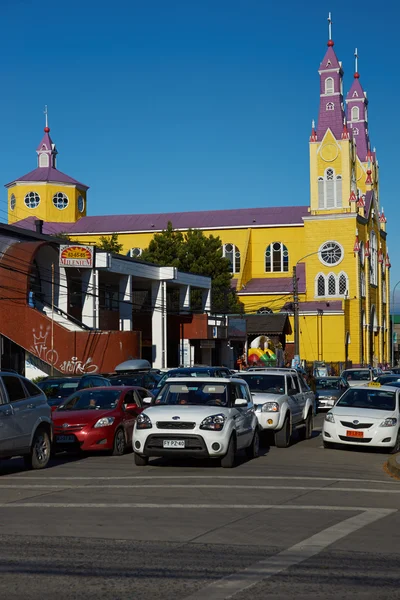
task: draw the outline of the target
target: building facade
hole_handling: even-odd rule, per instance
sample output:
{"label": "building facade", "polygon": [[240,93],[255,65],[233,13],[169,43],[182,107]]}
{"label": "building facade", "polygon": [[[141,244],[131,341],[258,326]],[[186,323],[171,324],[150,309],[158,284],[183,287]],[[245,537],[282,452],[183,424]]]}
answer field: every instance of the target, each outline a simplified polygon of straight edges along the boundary
{"label": "building facade", "polygon": [[[288,312],[293,330],[294,266],[299,298],[299,337],[301,358],[308,361],[320,360],[344,363],[377,365],[390,362],[389,319],[390,262],[387,245],[386,220],[379,196],[379,167],[375,149],[371,149],[368,121],[368,98],[362,87],[356,64],[352,85],[345,97],[343,90],[343,70],[330,39],[318,71],[320,83],[318,124],[313,123],[309,143],[310,173],[310,197],[307,205],[301,206],[156,214],[124,215],[97,217],[86,216],[86,187],[76,182],[62,181],[49,165],[55,156],[52,143],[47,132],[38,150],[38,168],[30,174],[8,185],[10,221],[18,221],[20,226],[31,228],[36,217],[45,220],[44,232],[68,232],[73,240],[96,244],[101,236],[117,233],[127,255],[138,258],[156,232],[164,230],[170,221],[175,229],[199,228],[207,235],[219,235],[222,245],[221,251],[230,262],[234,286],[247,314]],[[290,359],[294,353],[292,332],[285,340],[286,357]],[[59,193],[72,196],[71,205],[63,206],[63,200],[56,197],[56,187]],[[36,195],[44,186],[47,196],[36,205]],[[42,158],[42,147],[49,159]]]}

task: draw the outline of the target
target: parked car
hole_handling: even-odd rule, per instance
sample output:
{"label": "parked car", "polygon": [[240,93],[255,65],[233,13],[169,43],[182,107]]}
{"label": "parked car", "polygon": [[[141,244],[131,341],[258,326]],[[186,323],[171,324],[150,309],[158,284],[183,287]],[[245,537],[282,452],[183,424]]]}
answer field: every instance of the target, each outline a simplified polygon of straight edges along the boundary
{"label": "parked car", "polygon": [[22,455],[27,468],[40,469],[46,466],[50,458],[53,435],[51,412],[46,396],[40,388],[27,379],[15,373],[0,372],[0,458],[9,458]]}
{"label": "parked car", "polygon": [[110,450],[115,455],[122,455],[131,444],[134,425],[137,416],[144,408],[143,398],[148,392],[142,388],[124,387],[104,387],[79,390],[61,404],[52,414],[54,426],[54,451],[72,451],[93,451]]}
{"label": "parked car", "polygon": [[251,391],[260,430],[266,432],[273,432],[276,446],[282,448],[289,446],[293,429],[299,429],[299,433],[307,440],[311,437],[313,429],[313,420],[315,396],[303,379],[294,369],[269,370],[253,372],[242,372],[240,376],[248,385]]}
{"label": "parked car", "polygon": [[160,377],[155,376],[152,372],[141,372],[139,371],[130,373],[114,375],[109,377],[109,380],[112,386],[139,386],[148,390],[152,390],[156,388],[158,384]]}
{"label": "parked car", "polygon": [[144,410],[138,417],[135,427],[133,445],[136,466],[146,465],[150,457],[182,456],[221,459],[221,467],[230,468],[234,466],[236,455],[239,450],[244,449],[249,459],[258,457],[259,441],[257,421],[250,391],[246,382],[240,379],[233,379],[206,377],[180,377],[168,379],[156,399],[154,404]]}
{"label": "parked car", "polygon": [[359,385],[363,383],[366,384],[371,381],[375,378],[382,374],[382,370],[378,369],[366,367],[367,368],[353,368],[344,370],[340,376],[346,380],[350,387]]}
{"label": "parked car", "polygon": [[400,449],[400,435],[399,431],[400,421],[399,399],[400,388],[386,386],[382,386],[378,383],[374,382],[366,385],[352,387],[346,391],[333,408],[326,414],[323,429],[323,444],[326,449],[335,445],[360,445],[386,448],[390,452],[397,453]]}
{"label": "parked car", "polygon": [[167,379],[174,377],[225,377],[230,378],[232,375],[231,370],[226,367],[220,367],[210,366],[208,367],[184,367],[171,369],[165,373],[159,381],[157,387],[153,391],[156,396],[162,388]]}
{"label": "parked car", "polygon": [[105,377],[98,375],[84,375],[82,376],[48,377],[37,383],[38,387],[42,389],[46,395],[49,404],[54,410],[65,399],[67,398],[76,391],[83,389],[97,387],[105,387],[111,385],[110,381]]}
{"label": "parked car", "polygon": [[400,382],[400,374],[386,374],[386,373],[377,377],[375,381],[380,384],[383,385],[391,385],[391,384],[396,382]]}
{"label": "parked car", "polygon": [[325,377],[319,377],[315,379],[317,402],[318,410],[327,409],[333,407],[342,394],[349,388],[347,381],[341,377],[327,376]]}

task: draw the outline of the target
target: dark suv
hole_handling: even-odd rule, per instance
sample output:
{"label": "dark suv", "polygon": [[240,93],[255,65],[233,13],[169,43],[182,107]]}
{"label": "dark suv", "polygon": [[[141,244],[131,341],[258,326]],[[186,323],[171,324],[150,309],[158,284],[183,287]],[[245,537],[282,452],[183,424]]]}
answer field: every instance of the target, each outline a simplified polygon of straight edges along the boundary
{"label": "dark suv", "polygon": [[27,468],[39,469],[46,466],[50,457],[53,434],[51,415],[51,411],[45,395],[41,389],[27,379],[15,373],[0,372],[0,458],[10,458],[14,456],[23,456]]}
{"label": "dark suv", "polygon": [[48,377],[44,379],[37,384],[46,395],[48,402],[51,407],[56,407],[61,404],[61,401],[67,398],[78,390],[95,387],[100,387],[111,386],[110,380],[100,375],[90,374],[92,375],[56,377]]}
{"label": "dark suv", "polygon": [[126,373],[110,376],[109,379],[112,386],[139,386],[148,390],[152,390],[157,387],[160,377],[155,375],[151,372],[148,371],[144,372],[136,372]]}

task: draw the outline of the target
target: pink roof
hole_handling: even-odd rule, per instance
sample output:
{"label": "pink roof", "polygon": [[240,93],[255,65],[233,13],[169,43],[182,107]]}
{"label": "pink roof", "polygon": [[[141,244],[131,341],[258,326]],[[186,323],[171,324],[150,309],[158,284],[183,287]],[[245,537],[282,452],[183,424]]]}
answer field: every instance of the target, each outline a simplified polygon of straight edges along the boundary
{"label": "pink roof", "polygon": [[65,183],[75,185],[86,191],[89,187],[81,183],[69,176],[56,169],[50,166],[48,167],[38,167],[32,171],[25,175],[14,180],[6,185],[5,187],[9,187],[16,182],[26,181],[39,182],[44,182]]}

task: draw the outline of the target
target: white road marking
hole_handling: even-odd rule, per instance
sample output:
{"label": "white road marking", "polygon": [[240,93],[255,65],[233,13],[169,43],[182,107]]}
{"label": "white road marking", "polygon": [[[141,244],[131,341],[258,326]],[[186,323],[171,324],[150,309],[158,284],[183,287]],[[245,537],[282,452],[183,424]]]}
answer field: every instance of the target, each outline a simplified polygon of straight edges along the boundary
{"label": "white road marking", "polygon": [[[62,502],[15,502],[11,501],[8,503],[0,503],[0,507],[5,508],[75,508],[128,508],[136,509],[140,508],[157,509],[192,509],[190,510],[208,509],[219,510],[217,509],[260,510],[268,509],[289,510],[309,510],[332,511],[362,512],[375,510],[363,507],[345,506],[333,506],[297,505],[249,504],[199,504],[165,503],[127,503],[105,502],[101,503],[79,502],[68,503]],[[397,512],[397,509],[376,509],[390,513]]]}
{"label": "white road marking", "polygon": [[2,485],[0,482],[0,489],[18,489],[27,490],[42,489],[68,490],[83,489],[87,490],[92,489],[128,489],[132,490],[161,489],[206,489],[253,490],[310,491],[345,492],[360,493],[389,494],[400,494],[400,486],[396,489],[357,488],[318,486],[275,486],[235,485],[200,484],[200,485],[177,484],[163,485],[154,484],[138,485],[133,484],[129,485],[96,485],[46,484],[35,484],[31,485],[23,484],[8,484]]}
{"label": "white road marking", "polygon": [[293,566],[303,562],[319,553],[327,547],[354,532],[374,522],[391,514],[397,510],[377,509],[372,509],[342,521],[281,552],[276,555],[256,563],[244,570],[216,581],[185,598],[185,600],[226,600],[264,580],[283,572]]}

